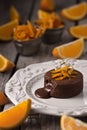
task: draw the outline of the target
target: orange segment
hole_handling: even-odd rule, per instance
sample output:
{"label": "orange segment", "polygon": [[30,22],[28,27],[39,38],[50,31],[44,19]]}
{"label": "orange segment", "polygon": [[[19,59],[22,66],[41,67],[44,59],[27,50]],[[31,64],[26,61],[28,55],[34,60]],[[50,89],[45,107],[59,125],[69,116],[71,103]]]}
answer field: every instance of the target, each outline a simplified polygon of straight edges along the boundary
{"label": "orange segment", "polygon": [[78,58],[82,55],[84,48],[84,41],[81,37],[81,39],[76,40],[65,44],[60,46],[55,47],[52,52],[53,56],[59,58]]}
{"label": "orange segment", "polygon": [[1,112],[0,113],[0,128],[5,129],[9,129],[17,126],[24,121],[24,120],[28,115],[30,111],[31,107],[31,100],[30,99],[26,99],[26,100],[11,108],[5,111]]}
{"label": "orange segment", "polygon": [[13,68],[14,66],[15,68],[15,64],[13,63],[8,59],[2,55],[0,53],[0,72],[4,72]]}
{"label": "orange segment", "polygon": [[10,9],[10,19],[13,20],[17,19],[19,23],[20,21],[20,15],[16,8],[13,6],[11,6]]}
{"label": "orange segment", "polygon": [[19,24],[17,19],[16,19],[12,21],[0,26],[0,40],[7,41],[12,39],[12,37],[13,29]]}
{"label": "orange segment", "polygon": [[8,103],[9,103],[9,99],[6,97],[4,93],[0,91],[0,105],[4,105]]}
{"label": "orange segment", "polygon": [[72,6],[64,9],[61,11],[61,15],[70,20],[78,20],[83,18],[87,13],[87,3],[86,2],[82,2],[82,3],[75,5]]}
{"label": "orange segment", "polygon": [[52,14],[45,11],[39,9],[38,12],[38,18],[41,19],[48,19],[50,14]]}
{"label": "orange segment", "polygon": [[82,120],[76,119],[73,117],[65,115],[62,115],[61,120],[60,118],[60,122],[61,130],[87,130],[87,124],[86,123],[81,121]]}
{"label": "orange segment", "polygon": [[69,31],[72,36],[76,38],[82,38],[87,39],[87,24],[85,25],[81,25],[75,26],[70,28]]}
{"label": "orange segment", "polygon": [[49,11],[53,11],[55,8],[55,1],[53,0],[41,0],[40,4],[40,8],[43,10]]}

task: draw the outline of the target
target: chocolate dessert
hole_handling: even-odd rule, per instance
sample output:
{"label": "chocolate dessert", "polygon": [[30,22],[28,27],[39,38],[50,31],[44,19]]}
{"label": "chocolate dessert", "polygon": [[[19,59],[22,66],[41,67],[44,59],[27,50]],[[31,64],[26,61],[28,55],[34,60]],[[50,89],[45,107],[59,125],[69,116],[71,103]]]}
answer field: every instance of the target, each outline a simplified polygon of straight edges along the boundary
{"label": "chocolate dessert", "polygon": [[83,77],[82,73],[74,69],[70,68],[67,66],[65,66],[65,67],[54,70],[51,70],[45,73],[44,78],[44,87],[42,88],[40,88],[35,91],[35,95],[38,97],[43,98],[47,98],[51,97],[58,98],[69,98],[77,95],[81,93],[83,89]]}

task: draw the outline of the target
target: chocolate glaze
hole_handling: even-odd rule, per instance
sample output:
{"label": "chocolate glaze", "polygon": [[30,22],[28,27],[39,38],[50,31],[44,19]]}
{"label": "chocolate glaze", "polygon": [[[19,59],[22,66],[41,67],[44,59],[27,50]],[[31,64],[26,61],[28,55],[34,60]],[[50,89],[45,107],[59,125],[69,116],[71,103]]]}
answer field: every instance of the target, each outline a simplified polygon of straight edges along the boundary
{"label": "chocolate glaze", "polygon": [[51,83],[47,83],[45,87],[37,89],[35,92],[35,95],[40,98],[49,98],[50,97],[50,93],[52,88],[52,84]]}
{"label": "chocolate glaze", "polygon": [[59,98],[68,98],[78,95],[83,89],[83,77],[82,73],[76,70],[74,71],[77,71],[77,75],[73,78],[69,79],[57,80],[51,78],[51,71],[48,71],[44,76],[44,87],[42,88],[40,88],[35,91],[35,95],[40,98],[48,98],[52,97]]}

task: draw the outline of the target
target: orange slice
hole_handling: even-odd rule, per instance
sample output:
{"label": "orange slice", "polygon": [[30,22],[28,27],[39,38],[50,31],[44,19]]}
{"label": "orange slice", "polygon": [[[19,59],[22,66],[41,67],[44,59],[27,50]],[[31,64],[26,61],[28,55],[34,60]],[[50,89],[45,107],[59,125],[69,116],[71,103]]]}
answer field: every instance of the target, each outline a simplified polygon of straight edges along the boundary
{"label": "orange slice", "polygon": [[20,15],[16,8],[13,6],[11,6],[10,9],[10,19],[13,20],[17,19],[19,23],[20,21]]}
{"label": "orange slice", "polygon": [[76,38],[82,38],[87,39],[87,24],[85,25],[81,25],[75,26],[70,28],[69,31],[72,36]]}
{"label": "orange slice", "polygon": [[0,105],[4,105],[8,103],[9,103],[9,99],[6,97],[4,93],[0,91]]}
{"label": "orange slice", "polygon": [[48,19],[51,14],[52,13],[49,13],[45,11],[39,9],[38,12],[38,18],[41,19]]}
{"label": "orange slice", "polygon": [[87,124],[84,122],[80,120],[70,116],[64,115],[63,114],[60,120],[60,122],[61,130],[87,130]]}
{"label": "orange slice", "polygon": [[8,59],[2,55],[0,53],[0,72],[4,72],[9,70],[13,68],[14,66],[15,68],[15,64],[13,63]]}
{"label": "orange slice", "polygon": [[66,43],[66,44],[55,47],[52,51],[53,56],[59,58],[78,58],[82,55],[84,48],[84,41],[82,38],[68,43]]}
{"label": "orange slice", "polygon": [[82,3],[75,5],[72,6],[64,9],[61,11],[61,15],[70,20],[79,20],[83,18],[87,13],[87,3],[86,2],[82,2]]}
{"label": "orange slice", "polygon": [[13,128],[17,126],[25,120],[29,113],[31,108],[31,100],[30,99],[26,99],[26,100],[13,107],[12,107],[9,109],[5,111],[1,112],[0,113],[0,128],[3,129],[8,129]]}
{"label": "orange slice", "polygon": [[40,8],[43,10],[49,11],[53,11],[55,8],[55,4],[54,0],[41,0],[40,4]]}
{"label": "orange slice", "polygon": [[12,36],[13,30],[19,23],[17,19],[16,19],[12,21],[0,26],[0,40],[6,41],[11,40],[12,40]]}

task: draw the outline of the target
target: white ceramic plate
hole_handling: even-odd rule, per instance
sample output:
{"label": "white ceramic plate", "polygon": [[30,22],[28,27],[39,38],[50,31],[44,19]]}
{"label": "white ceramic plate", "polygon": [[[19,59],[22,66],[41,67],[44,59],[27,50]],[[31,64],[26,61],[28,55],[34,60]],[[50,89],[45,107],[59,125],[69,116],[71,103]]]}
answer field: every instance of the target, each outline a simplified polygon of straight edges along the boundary
{"label": "white ceramic plate", "polygon": [[32,110],[36,111],[35,112],[47,114],[53,115],[57,115],[59,116],[63,114],[64,113],[69,115],[82,116],[87,115],[87,61],[85,60],[79,60],[69,59],[65,59],[66,64],[71,64],[75,67],[74,68],[82,72],[84,77],[84,88],[82,93],[77,96],[73,97],[74,98],[63,99],[53,98],[45,99],[37,98],[34,93],[36,89],[44,86],[44,73],[51,69],[56,68],[54,67],[60,66],[60,64],[64,61],[60,60],[56,60],[42,63],[34,64],[30,65],[23,69],[18,70],[14,75],[6,84],[5,88],[5,92],[11,101],[15,104],[17,104],[22,101],[26,99],[26,98],[30,98],[32,101]]}

